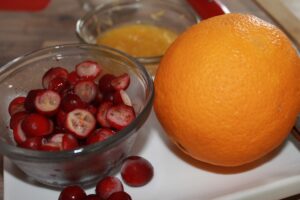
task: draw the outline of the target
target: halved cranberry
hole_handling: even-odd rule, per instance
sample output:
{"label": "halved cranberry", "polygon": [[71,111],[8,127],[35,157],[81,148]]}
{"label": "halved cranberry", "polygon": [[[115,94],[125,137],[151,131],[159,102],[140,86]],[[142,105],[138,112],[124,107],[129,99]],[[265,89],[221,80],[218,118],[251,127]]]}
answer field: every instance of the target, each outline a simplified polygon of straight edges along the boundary
{"label": "halved cranberry", "polygon": [[93,61],[87,61],[89,60],[85,61],[84,61],[76,65],[76,72],[79,77],[86,79],[93,80],[102,72],[102,68],[98,63]]}
{"label": "halved cranberry", "polygon": [[106,128],[99,128],[101,129],[96,129],[87,139],[86,144],[91,144],[103,141],[112,136],[116,133],[116,132],[110,129]]}
{"label": "halved cranberry", "polygon": [[103,101],[109,101],[113,102],[114,100],[114,93],[112,92],[108,93],[104,93],[106,94],[103,96]]}
{"label": "halved cranberry", "polygon": [[71,150],[77,148],[79,145],[77,140],[73,135],[69,134],[65,134],[63,137],[62,144],[62,149],[65,150]]}
{"label": "halved cranberry", "polygon": [[80,81],[75,85],[74,90],[75,94],[79,96],[82,101],[88,103],[92,102],[95,98],[97,94],[97,88],[96,84],[92,81],[88,80],[82,80],[84,81]]}
{"label": "halved cranberry", "polygon": [[40,150],[40,148],[43,142],[44,139],[45,141],[45,138],[41,137],[31,137],[29,138],[28,138],[24,141],[26,142],[24,142],[19,145],[20,147],[34,150]]}
{"label": "halved cranberry", "polygon": [[115,90],[126,90],[128,87],[130,83],[130,76],[126,73],[123,74],[117,77],[111,81],[111,84]]}
{"label": "halved cranberry", "polygon": [[108,128],[110,127],[110,123],[107,120],[107,112],[109,109],[109,108],[113,106],[113,103],[109,101],[106,101],[101,103],[98,109],[97,115],[96,117],[98,122],[102,127],[106,127]]}
{"label": "halved cranberry", "polygon": [[76,185],[71,185],[73,186],[68,186],[63,189],[60,194],[58,200],[82,200],[86,197],[86,193],[85,192],[81,187]]}
{"label": "halved cranberry", "polygon": [[24,112],[19,112],[12,115],[10,119],[10,128],[12,129],[22,120],[28,115],[28,113],[23,111]]}
{"label": "halved cranberry", "polygon": [[90,112],[95,116],[97,115],[98,110],[95,106],[90,104],[91,105],[88,105],[86,109]]}
{"label": "halved cranberry", "polygon": [[61,67],[52,67],[54,68],[50,68],[44,75],[42,79],[42,84],[45,89],[49,88],[49,84],[54,78],[61,77],[67,79],[68,75],[68,71],[65,68]]}
{"label": "halved cranberry", "polygon": [[126,184],[136,187],[142,186],[148,183],[152,178],[154,174],[153,166],[151,164],[148,160],[139,156],[131,156],[127,158],[126,158],[121,168],[121,176]]}
{"label": "halved cranberry", "polygon": [[66,78],[62,77],[57,77],[53,79],[49,82],[47,90],[48,89],[52,90],[58,93],[61,93],[69,89],[70,88],[70,84],[68,80]]}
{"label": "halved cranberry", "polygon": [[116,128],[114,129],[120,130],[124,128],[130,124],[135,118],[135,113],[133,107],[122,104],[117,104],[119,105],[115,105],[109,108],[106,115],[106,118],[111,127]]}
{"label": "halved cranberry", "polygon": [[86,138],[94,129],[96,124],[96,120],[92,113],[85,109],[74,109],[74,110],[68,113],[66,118],[66,122],[65,128],[66,126],[67,130],[74,134],[77,138]]}
{"label": "halved cranberry", "polygon": [[118,191],[120,192],[116,192],[109,196],[110,197],[106,199],[108,200],[132,200],[131,196],[127,193],[123,191]]}
{"label": "halved cranberry", "polygon": [[96,186],[96,194],[102,198],[102,199],[106,199],[112,194],[115,192],[123,191],[123,186],[121,181],[116,177],[110,176],[108,176],[98,182]]}
{"label": "halved cranberry", "polygon": [[73,135],[65,133],[59,133],[55,134],[50,138],[48,142],[52,143],[56,143],[60,148],[60,150],[71,150],[77,148],[79,145],[77,140]]}
{"label": "halved cranberry", "polygon": [[104,99],[104,96],[102,92],[101,93],[99,89],[97,92],[97,94],[93,103],[96,105],[100,105],[100,103],[102,103]]}
{"label": "halved cranberry", "polygon": [[60,95],[56,92],[51,90],[42,90],[44,91],[40,91],[36,96],[34,103],[37,111],[42,114],[50,116],[55,114],[57,111],[60,105],[61,99]]}
{"label": "halved cranberry", "polygon": [[55,119],[56,121],[55,120],[57,127],[61,130],[63,130],[65,127],[65,122],[67,113],[61,109],[60,108],[55,116],[57,118]]}
{"label": "halved cranberry", "polygon": [[16,113],[18,112],[25,111],[25,109],[24,105],[26,97],[20,96],[15,98],[10,102],[8,110],[10,115],[11,116]]}
{"label": "halved cranberry", "polygon": [[111,85],[111,81],[116,78],[114,75],[110,74],[106,74],[102,76],[99,80],[98,85],[100,92],[105,93],[113,92],[114,90],[113,86]]}
{"label": "halved cranberry", "polygon": [[17,125],[13,127],[13,135],[14,139],[17,144],[21,144],[26,141],[27,137],[22,128],[22,126],[23,120],[22,120],[20,121],[19,121]]}
{"label": "halved cranberry", "polygon": [[124,104],[130,106],[132,106],[132,103],[130,98],[127,93],[123,90],[118,90],[114,93],[114,96],[113,100],[114,104]]}
{"label": "halved cranberry", "polygon": [[73,71],[69,73],[67,79],[68,80],[70,84],[74,86],[75,84],[81,80],[81,79],[76,72],[77,71]]}
{"label": "halved cranberry", "polygon": [[46,140],[42,140],[42,143],[39,149],[39,150],[44,151],[52,151],[50,152],[56,151],[60,151],[61,149],[61,147],[59,143],[49,142]]}
{"label": "halved cranberry", "polygon": [[51,133],[53,130],[53,123],[49,119],[42,115],[33,113],[25,117],[23,121],[22,122],[22,128],[25,133],[28,137],[43,136],[51,134]]}
{"label": "halved cranberry", "polygon": [[63,97],[61,104],[62,109],[66,112],[69,112],[75,109],[79,108],[83,108],[85,107],[85,103],[80,99],[80,97],[75,94],[67,94],[67,95]]}
{"label": "halved cranberry", "polygon": [[42,89],[33,89],[35,90],[30,90],[27,95],[25,100],[24,105],[25,109],[29,112],[34,112],[35,110],[35,104],[34,102],[37,95],[41,90],[42,92]]}

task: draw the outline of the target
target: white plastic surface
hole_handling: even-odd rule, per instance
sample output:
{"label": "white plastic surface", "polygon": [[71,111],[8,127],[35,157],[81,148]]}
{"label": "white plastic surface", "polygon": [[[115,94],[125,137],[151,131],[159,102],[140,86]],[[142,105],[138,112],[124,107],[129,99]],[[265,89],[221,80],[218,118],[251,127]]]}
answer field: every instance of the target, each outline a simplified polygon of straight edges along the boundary
{"label": "white plastic surface", "polygon": [[[224,169],[207,165],[196,161],[186,156],[167,140],[164,135],[163,131],[156,118],[154,113],[152,112],[137,141],[133,154],[142,156],[146,158],[153,164],[155,171],[154,177],[150,183],[143,187],[137,188],[133,188],[125,185],[125,190],[132,196],[133,200],[150,200],[157,199],[180,200],[196,200],[217,199],[222,200],[249,199],[264,200],[278,199],[300,193],[300,143],[295,142],[291,136],[286,143],[279,149],[264,159],[250,166],[236,169]],[[22,199],[39,200],[53,200],[57,199],[59,195],[59,191],[48,188],[32,181],[21,172],[6,158],[4,161],[4,200],[18,200]],[[87,193],[94,193],[94,187],[86,190]],[[117,174],[118,178],[121,175]]]}

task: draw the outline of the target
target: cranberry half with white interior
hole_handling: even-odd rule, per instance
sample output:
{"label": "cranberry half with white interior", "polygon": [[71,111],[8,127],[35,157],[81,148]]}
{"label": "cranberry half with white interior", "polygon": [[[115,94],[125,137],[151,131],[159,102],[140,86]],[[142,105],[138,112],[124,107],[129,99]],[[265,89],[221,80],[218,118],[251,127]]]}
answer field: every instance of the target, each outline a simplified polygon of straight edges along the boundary
{"label": "cranberry half with white interior", "polygon": [[83,78],[86,79],[93,80],[98,76],[99,76],[102,71],[102,67],[96,62],[87,60],[88,61],[84,61],[76,65],[75,69],[78,76]]}
{"label": "cranberry half with white interior", "polygon": [[17,144],[21,144],[26,141],[27,137],[23,130],[21,126],[23,121],[23,120],[19,121],[13,128],[13,134],[14,140]]}
{"label": "cranberry half with white interior", "polygon": [[130,106],[132,106],[132,103],[130,98],[128,94],[123,90],[119,90],[115,92],[114,95],[114,99],[113,97],[114,104],[124,104]]}
{"label": "cranberry half with white interior", "polygon": [[40,113],[46,115],[51,115],[55,114],[58,109],[60,105],[61,99],[60,95],[56,92],[51,90],[43,90],[36,95],[34,103],[36,110]]}
{"label": "cranberry half with white interior", "polygon": [[110,101],[105,101],[101,103],[98,109],[97,116],[96,115],[98,123],[103,127],[105,127],[109,128],[110,127],[110,123],[108,121],[106,115],[107,117],[107,112],[109,109],[109,108],[113,106],[113,103]]}
{"label": "cranberry half with white interior", "polygon": [[97,90],[97,86],[93,81],[87,80],[82,80],[75,84],[74,90],[76,95],[80,97],[80,98],[83,102],[88,103],[92,102],[96,97],[98,89]]}
{"label": "cranberry half with white interior", "polygon": [[113,79],[111,82],[112,87],[116,90],[126,90],[128,87],[130,83],[130,76],[126,73],[123,74]]}
{"label": "cranberry half with white interior", "polygon": [[124,128],[130,124],[135,118],[135,113],[133,107],[125,105],[126,104],[118,104],[120,105],[115,105],[109,108],[106,115],[107,120],[111,126],[112,127],[118,130],[120,130]]}
{"label": "cranberry half with white interior", "polygon": [[94,129],[96,125],[96,120],[92,113],[85,109],[74,109],[74,110],[68,113],[66,117],[65,126],[67,129],[69,131],[74,134],[77,138],[86,138]]}

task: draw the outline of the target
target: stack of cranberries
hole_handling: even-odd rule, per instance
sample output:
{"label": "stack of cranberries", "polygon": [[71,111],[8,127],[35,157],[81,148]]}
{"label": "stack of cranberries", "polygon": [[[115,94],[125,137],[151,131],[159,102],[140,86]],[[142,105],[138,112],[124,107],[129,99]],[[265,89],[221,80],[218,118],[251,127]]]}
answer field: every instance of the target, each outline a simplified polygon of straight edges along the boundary
{"label": "stack of cranberries", "polygon": [[[61,192],[59,196],[58,200],[132,200],[131,196],[126,192],[124,190],[123,184],[119,178],[112,176],[107,176],[98,182],[95,189],[95,193],[87,195],[83,188],[77,185],[72,185],[64,188]],[[123,180],[126,184],[130,186],[137,187],[142,186],[148,183],[152,178],[154,174],[153,167],[150,162],[143,158],[139,156],[130,156],[124,160],[123,164],[121,168],[121,176]]]}
{"label": "stack of cranberries", "polygon": [[75,70],[68,72],[64,67],[54,67],[48,70],[42,77],[42,84],[43,88],[30,90],[26,96],[17,97],[9,103],[10,127],[13,131],[13,136],[15,141],[18,146],[35,150],[50,151],[72,150],[82,145],[87,145],[103,141],[128,125],[135,119],[135,113],[130,98],[125,91],[128,87],[130,83],[130,76],[126,73],[117,76],[110,74],[103,74],[102,66],[96,62],[92,61],[83,61],[75,66]]}

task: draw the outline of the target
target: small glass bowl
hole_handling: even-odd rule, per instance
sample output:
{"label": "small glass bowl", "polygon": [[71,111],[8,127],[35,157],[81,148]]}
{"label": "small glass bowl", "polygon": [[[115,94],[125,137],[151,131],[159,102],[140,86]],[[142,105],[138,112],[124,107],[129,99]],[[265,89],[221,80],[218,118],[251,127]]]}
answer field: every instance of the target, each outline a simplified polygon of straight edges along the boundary
{"label": "small glass bowl", "polygon": [[[189,27],[199,22],[200,20],[199,16],[186,4],[166,0],[162,1],[156,0],[112,0],[108,1],[104,0],[103,3],[98,5],[96,9],[89,11],[87,14],[77,21],[76,28],[76,32],[81,41],[90,44],[96,44],[97,37],[108,30],[124,24],[133,24],[135,23],[150,24],[168,29],[176,33],[180,34]],[[152,75],[155,74],[158,63],[163,55],[158,55],[151,57],[137,57],[137,60],[141,62]]]}
{"label": "small glass bowl", "polygon": [[[45,48],[17,58],[0,68],[0,88],[1,94],[0,105],[0,153],[12,160],[25,174],[44,184],[60,188],[72,184],[78,184],[84,187],[93,184],[98,180],[107,175],[115,172],[119,167],[123,159],[128,156],[138,134],[139,128],[143,125],[151,110],[154,92],[152,79],[143,66],[130,57],[123,53],[108,47],[84,44],[71,44],[67,45]],[[118,74],[126,72],[130,75],[131,83],[129,87],[126,91],[131,98],[137,117],[130,125],[123,129],[113,136],[102,142],[86,146],[73,150],[57,152],[48,152],[31,150],[22,148],[15,146],[12,137],[12,131],[8,128],[10,117],[8,111],[8,105],[13,98],[26,95],[30,89],[42,88],[41,82],[42,76],[49,68],[56,66],[63,66],[70,71],[74,70],[74,66],[78,63],[85,60],[94,60],[102,64],[105,71],[112,73]]]}

